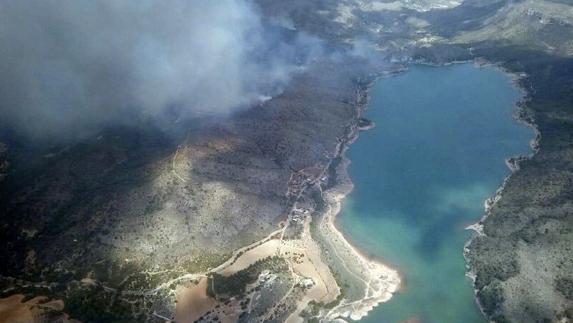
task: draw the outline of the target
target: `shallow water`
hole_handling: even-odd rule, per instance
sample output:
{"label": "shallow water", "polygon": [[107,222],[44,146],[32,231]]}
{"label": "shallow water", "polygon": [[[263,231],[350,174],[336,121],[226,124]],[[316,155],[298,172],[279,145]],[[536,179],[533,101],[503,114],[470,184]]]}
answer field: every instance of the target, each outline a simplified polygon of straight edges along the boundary
{"label": "shallow water", "polygon": [[472,234],[463,228],[479,219],[484,212],[484,200],[493,195],[509,172],[504,161],[509,156],[530,153],[529,141],[533,136],[532,130],[512,120],[512,107],[520,96],[519,90],[513,87],[508,76],[493,68],[476,68],[472,63],[442,67],[414,66],[406,73],[378,81],[371,90],[371,99],[366,117],[376,122],[376,128],[360,134],[359,138],[350,148],[347,155],[352,162],[348,170],[356,187],[346,200],[338,225],[349,239],[365,252],[398,269],[404,281],[403,289],[388,302],[380,305],[360,322],[402,322],[409,319],[413,322],[458,323],[484,322],[475,302],[470,280],[465,277],[465,264],[462,253],[464,243]]}

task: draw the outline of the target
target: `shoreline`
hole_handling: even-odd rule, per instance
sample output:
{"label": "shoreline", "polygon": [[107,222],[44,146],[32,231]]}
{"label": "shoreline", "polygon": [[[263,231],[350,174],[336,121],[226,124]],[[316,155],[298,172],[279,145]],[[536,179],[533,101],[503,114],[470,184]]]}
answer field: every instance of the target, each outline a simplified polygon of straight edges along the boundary
{"label": "shoreline", "polygon": [[[512,107],[512,117],[515,122],[525,125],[532,130],[533,135],[529,143],[532,150],[531,154],[511,156],[506,159],[506,164],[511,173],[504,178],[502,183],[493,196],[484,201],[485,214],[474,223],[464,228],[477,233],[465,242],[462,253],[466,263],[466,277],[470,278],[474,292],[474,299],[481,313],[483,314],[483,308],[479,301],[475,287],[475,274],[471,269],[467,256],[471,242],[477,237],[484,234],[482,223],[489,214],[492,207],[502,198],[504,189],[511,176],[520,169],[520,162],[530,159],[538,152],[541,135],[533,118],[528,115],[526,110],[530,93],[520,82],[523,79],[528,78],[527,74],[512,72],[502,66],[503,63],[494,63],[478,58],[464,61],[455,61],[441,64],[419,61],[408,64],[395,71],[383,73],[372,81],[363,92],[367,97],[371,87],[381,78],[394,76],[408,70],[411,64],[425,65],[435,67],[449,66],[455,64],[473,64],[477,68],[493,68],[507,76],[513,87],[519,91],[520,96]],[[398,278],[397,284],[387,299],[381,300],[371,307],[364,310],[359,318],[366,316],[375,306],[391,299],[393,293],[401,289],[404,282],[397,269],[387,264],[381,259],[366,256],[359,248],[348,241],[345,237],[343,231],[336,226],[336,218],[342,210],[342,202],[352,190],[353,184],[347,172],[347,168],[351,162],[345,155],[346,151],[354,141],[358,139],[359,132],[367,129],[356,128],[350,136],[349,140],[343,143],[339,157],[343,160],[337,168],[337,182],[332,189],[336,190],[337,186],[348,185],[352,188],[332,194],[338,194],[328,203],[336,210],[335,214],[328,217],[332,230],[347,246],[351,250],[366,263],[371,263],[393,271]],[[358,107],[358,120],[362,119],[363,112],[367,109],[368,99],[364,104]],[[338,177],[343,177],[346,182],[340,181]]]}
{"label": "shoreline", "polygon": [[[344,248],[348,249],[358,261],[361,267],[366,269],[371,280],[379,280],[372,283],[382,285],[378,288],[373,288],[368,285],[365,291],[365,297],[359,300],[349,304],[343,302],[327,313],[326,318],[333,319],[340,316],[354,320],[358,320],[368,315],[368,313],[380,304],[389,301],[395,293],[401,289],[403,285],[403,279],[398,270],[378,259],[366,256],[357,246],[352,244],[345,236],[343,232],[336,226],[336,218],[341,215],[343,201],[347,196],[349,192],[343,192],[337,191],[336,187],[326,193],[325,201],[329,204],[329,208],[323,220],[331,233],[343,244]],[[346,309],[350,304],[354,308],[351,312]],[[347,313],[342,312],[338,309],[344,309]]]}
{"label": "shoreline", "polygon": [[539,151],[540,147],[541,135],[533,117],[527,115],[527,106],[530,99],[530,92],[519,82],[529,76],[524,73],[513,72],[502,66],[503,62],[494,63],[482,58],[475,58],[473,63],[481,67],[487,67],[494,68],[508,77],[513,87],[521,93],[521,97],[515,102],[512,108],[512,117],[515,122],[523,125],[532,130],[533,136],[529,142],[531,153],[527,155],[517,155],[506,158],[505,163],[510,172],[503,180],[502,184],[498,187],[494,195],[488,198],[484,202],[484,213],[478,221],[464,228],[475,233],[465,242],[462,253],[466,264],[466,275],[471,281],[474,292],[475,301],[482,315],[486,316],[482,305],[477,296],[476,281],[477,275],[470,265],[469,260],[470,246],[475,239],[481,236],[486,236],[483,230],[483,221],[489,217],[492,209],[503,197],[504,191],[508,182],[514,174],[520,170],[519,164],[534,157]]}
{"label": "shoreline", "polygon": [[324,235],[330,233],[332,241],[338,241],[342,248],[347,249],[360,265],[367,273],[369,280],[364,292],[364,298],[348,303],[344,299],[336,306],[327,312],[323,317],[330,320],[350,318],[352,320],[358,320],[364,317],[377,306],[382,303],[389,301],[395,293],[403,287],[403,279],[397,269],[378,258],[366,255],[360,248],[349,241],[342,230],[337,227],[336,218],[341,215],[343,201],[352,191],[354,186],[348,173],[348,167],[351,162],[346,156],[346,152],[349,148],[359,137],[360,132],[369,130],[375,126],[374,122],[369,120],[369,127],[361,127],[360,122],[366,120],[362,117],[369,104],[369,93],[372,86],[382,78],[395,76],[407,71],[407,66],[400,65],[391,70],[381,72],[363,88],[359,90],[356,106],[356,123],[344,141],[340,142],[339,152],[335,158],[341,159],[334,170],[336,175],[334,185],[323,192],[322,198],[328,207],[321,220],[320,225]]}
{"label": "shoreline", "polygon": [[473,231],[474,235],[465,242],[462,251],[465,262],[466,271],[465,276],[470,279],[474,293],[474,299],[480,311],[484,317],[487,317],[477,295],[479,290],[476,287],[476,274],[469,263],[468,255],[470,251],[470,246],[475,239],[481,236],[486,236],[483,230],[483,222],[490,214],[493,207],[502,197],[507,183],[513,174],[520,170],[519,163],[531,159],[538,153],[540,148],[541,134],[533,117],[527,115],[527,108],[531,95],[531,91],[526,88],[519,82],[529,76],[525,73],[520,73],[511,71],[503,66],[504,62],[493,62],[482,57],[471,56],[474,58],[441,63],[435,63],[422,59],[413,63],[417,64],[438,67],[447,66],[455,64],[467,64],[471,63],[478,68],[492,68],[504,74],[510,81],[513,87],[519,91],[522,96],[512,105],[512,118],[516,123],[524,125],[532,130],[534,135],[529,142],[532,152],[528,155],[517,155],[506,158],[505,162],[510,172],[503,180],[502,184],[498,187],[493,196],[487,198],[484,202],[484,214],[474,223],[466,226],[465,230]]}
{"label": "shoreline", "polygon": [[[340,213],[332,219],[333,224],[337,231],[339,231],[346,241],[360,256],[368,261],[378,263],[393,270],[397,272],[397,273],[400,278],[400,282],[399,287],[396,291],[402,290],[407,284],[405,277],[400,273],[398,266],[383,258],[366,251],[359,247],[357,242],[350,238],[348,233],[339,225],[337,220],[341,214]],[[346,196],[341,200],[341,206],[343,201]]]}

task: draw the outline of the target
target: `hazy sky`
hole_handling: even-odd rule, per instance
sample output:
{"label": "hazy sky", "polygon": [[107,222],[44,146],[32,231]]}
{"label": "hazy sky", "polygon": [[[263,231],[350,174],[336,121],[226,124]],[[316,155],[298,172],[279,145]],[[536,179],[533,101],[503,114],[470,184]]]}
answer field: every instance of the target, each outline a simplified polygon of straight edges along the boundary
{"label": "hazy sky", "polygon": [[158,115],[175,106],[192,115],[200,111],[217,114],[226,114],[234,109],[257,101],[271,89],[284,84],[300,62],[301,51],[307,57],[315,42],[302,37],[287,42],[263,25],[255,7],[248,0],[138,0],[132,1],[110,0],[0,0],[0,123],[8,124],[33,137],[59,136],[64,137],[97,129],[104,124],[112,123],[143,115]]}

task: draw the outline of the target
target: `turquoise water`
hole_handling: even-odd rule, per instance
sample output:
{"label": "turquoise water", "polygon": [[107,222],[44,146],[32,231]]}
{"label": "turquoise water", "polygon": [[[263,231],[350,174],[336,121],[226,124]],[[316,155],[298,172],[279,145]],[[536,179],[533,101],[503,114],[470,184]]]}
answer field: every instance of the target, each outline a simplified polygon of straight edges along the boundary
{"label": "turquoise water", "polygon": [[377,123],[374,129],[361,133],[360,138],[349,148],[348,155],[352,163],[348,169],[356,188],[346,201],[338,224],[347,237],[368,254],[383,260],[400,271],[404,281],[403,289],[388,302],[380,305],[360,322],[402,322],[409,319],[413,322],[446,323],[485,322],[476,306],[470,281],[465,276],[465,264],[462,253],[464,244],[471,234],[463,228],[477,221],[484,212],[484,200],[493,195],[509,172],[504,161],[509,156],[530,153],[529,141],[533,135],[530,129],[512,120],[512,106],[521,96],[504,74],[492,68],[477,68],[470,64],[442,67],[414,66],[409,71],[398,76],[380,80],[371,90],[371,100],[366,116]]}

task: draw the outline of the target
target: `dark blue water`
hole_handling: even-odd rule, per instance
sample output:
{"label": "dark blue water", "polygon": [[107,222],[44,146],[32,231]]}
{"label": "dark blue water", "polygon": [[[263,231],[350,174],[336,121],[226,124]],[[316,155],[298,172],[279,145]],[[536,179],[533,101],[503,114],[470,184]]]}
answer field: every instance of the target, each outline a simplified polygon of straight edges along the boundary
{"label": "dark blue water", "polygon": [[431,323],[460,323],[485,322],[475,304],[471,283],[465,276],[465,264],[462,254],[464,244],[471,234],[463,228],[476,221],[484,214],[484,200],[493,195],[509,172],[504,161],[509,156],[530,153],[529,141],[533,135],[530,129],[512,120],[512,108],[520,95],[507,76],[492,68],[477,68],[470,64],[442,67],[414,66],[407,72],[395,77],[380,80],[371,90],[371,101],[366,116],[376,122],[376,128],[361,134],[359,139],[351,146],[348,156],[352,162],[349,171],[356,188],[346,201],[339,223],[340,227],[350,239],[366,252],[397,268],[401,272],[404,282],[403,289],[388,302],[375,309],[363,322],[401,322],[409,319]]}

